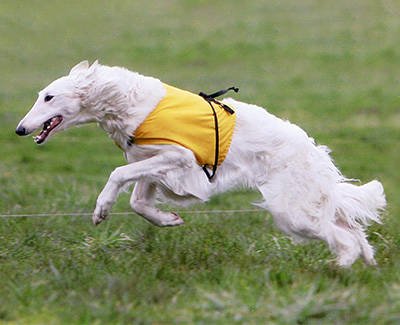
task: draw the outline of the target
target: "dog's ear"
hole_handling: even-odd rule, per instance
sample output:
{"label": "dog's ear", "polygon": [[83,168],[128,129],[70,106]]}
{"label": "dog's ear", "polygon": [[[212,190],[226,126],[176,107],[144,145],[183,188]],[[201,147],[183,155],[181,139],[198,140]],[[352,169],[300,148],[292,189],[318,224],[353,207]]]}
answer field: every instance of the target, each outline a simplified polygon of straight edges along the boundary
{"label": "dog's ear", "polygon": [[93,69],[95,69],[99,64],[98,60],[96,60],[91,66],[90,68]]}
{"label": "dog's ear", "polygon": [[99,66],[98,60],[97,60],[90,66],[89,70],[89,74],[94,73],[97,69]]}
{"label": "dog's ear", "polygon": [[78,64],[71,69],[69,75],[77,75],[83,71],[88,70],[89,68],[89,63],[86,59],[85,61],[83,61]]}

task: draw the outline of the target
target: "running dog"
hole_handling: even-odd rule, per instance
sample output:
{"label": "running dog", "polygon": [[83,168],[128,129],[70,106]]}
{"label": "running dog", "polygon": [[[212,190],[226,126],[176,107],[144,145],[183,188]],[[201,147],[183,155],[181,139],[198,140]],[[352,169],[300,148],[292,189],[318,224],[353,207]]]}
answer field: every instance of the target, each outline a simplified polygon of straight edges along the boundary
{"label": "running dog", "polygon": [[41,91],[33,107],[17,126],[16,133],[24,137],[44,126],[34,139],[37,144],[43,144],[54,134],[75,125],[96,122],[123,151],[128,164],[117,168],[113,171],[98,198],[92,219],[96,225],[105,220],[120,192],[135,182],[130,204],[135,212],[157,226],[178,226],[184,224],[182,218],[175,213],[161,211],[155,207],[156,198],[161,197],[177,204],[186,205],[195,201],[207,201],[211,195],[242,185],[258,190],[263,195],[263,202],[257,204],[271,213],[278,228],[296,239],[319,239],[325,241],[337,258],[337,264],[342,267],[350,267],[358,257],[362,257],[366,264],[376,264],[373,249],[368,242],[365,230],[371,221],[380,222],[380,215],[386,205],[383,186],[377,179],[359,187],[343,176],[333,162],[327,147],[318,145],[299,127],[276,117],[263,108],[229,99],[219,101],[214,98],[225,92],[210,95],[202,94],[198,95],[167,85],[155,78],[147,77],[120,67],[107,67],[96,62],[90,66],[85,60],[71,69],[69,75],[57,79]]}

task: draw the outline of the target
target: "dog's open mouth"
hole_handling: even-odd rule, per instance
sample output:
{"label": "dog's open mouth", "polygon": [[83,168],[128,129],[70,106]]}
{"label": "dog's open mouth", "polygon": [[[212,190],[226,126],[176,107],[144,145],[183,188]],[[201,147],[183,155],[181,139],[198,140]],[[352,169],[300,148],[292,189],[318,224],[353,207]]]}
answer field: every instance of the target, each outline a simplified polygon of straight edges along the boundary
{"label": "dog's open mouth", "polygon": [[54,129],[62,122],[63,118],[61,115],[58,115],[46,121],[43,126],[43,130],[36,136],[33,137],[35,142],[38,144],[39,144],[43,143],[48,136],[49,136],[50,132]]}

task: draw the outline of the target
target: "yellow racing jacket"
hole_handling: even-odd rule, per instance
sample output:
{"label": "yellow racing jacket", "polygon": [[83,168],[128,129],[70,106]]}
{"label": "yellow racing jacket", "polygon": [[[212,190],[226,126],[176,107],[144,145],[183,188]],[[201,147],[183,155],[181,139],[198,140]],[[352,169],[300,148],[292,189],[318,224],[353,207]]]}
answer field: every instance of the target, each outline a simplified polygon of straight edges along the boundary
{"label": "yellow racing jacket", "polygon": [[[139,145],[158,145],[163,144],[183,146],[193,152],[199,165],[202,166],[206,174],[210,180],[214,176],[216,169],[224,160],[228,152],[231,142],[236,121],[236,115],[231,107],[214,99],[214,97],[221,95],[231,89],[239,90],[233,87],[227,90],[211,95],[206,95],[202,93],[199,95],[164,84],[163,84],[167,92],[166,96],[161,100],[154,110],[150,113],[142,124],[135,131],[132,138],[134,144]],[[213,175],[209,175],[208,168],[213,171]]]}

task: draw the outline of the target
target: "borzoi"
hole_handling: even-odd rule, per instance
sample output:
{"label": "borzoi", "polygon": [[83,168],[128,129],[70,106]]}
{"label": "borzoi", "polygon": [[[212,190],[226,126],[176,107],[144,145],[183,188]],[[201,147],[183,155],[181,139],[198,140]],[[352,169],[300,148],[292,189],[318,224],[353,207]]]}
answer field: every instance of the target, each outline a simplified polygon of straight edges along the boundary
{"label": "borzoi", "polygon": [[[117,168],[111,174],[97,201],[92,220],[96,225],[105,220],[120,192],[135,183],[130,203],[135,212],[157,226],[180,226],[184,221],[175,213],[161,211],[155,207],[156,198],[160,197],[178,204],[187,204],[195,200],[206,201],[212,195],[243,185],[256,189],[262,194],[264,201],[258,205],[271,213],[278,228],[298,239],[319,239],[325,241],[337,256],[337,265],[349,268],[360,255],[367,264],[375,264],[373,248],[368,244],[365,228],[372,221],[379,222],[379,216],[386,204],[382,183],[374,180],[362,186],[356,186],[343,176],[333,163],[327,147],[315,145],[314,140],[297,126],[274,116],[262,108],[229,99],[219,102],[211,96],[200,96],[171,87],[152,77],[146,77],[123,68],[103,66],[96,62],[90,67],[86,60],[71,69],[69,75],[56,80],[41,91],[33,107],[17,126],[17,135],[29,135],[43,125],[43,129],[34,139],[37,144],[45,143],[51,135],[75,125],[96,122],[123,151],[128,164]],[[186,129],[187,134],[193,127],[191,146],[171,138],[166,142],[142,142],[135,134],[150,118],[160,103],[171,106],[165,102],[168,92],[176,92],[177,96],[172,102],[186,96],[198,102],[202,101],[208,105],[208,113],[198,111],[190,102],[185,106],[191,125],[185,128],[185,116],[173,126],[159,126],[159,132],[174,136],[174,130]],[[201,118],[196,115],[206,116],[208,125],[215,122],[205,141],[196,130]],[[219,115],[231,121],[224,140],[218,137],[226,131],[218,130]],[[207,163],[200,163],[203,150],[213,153],[224,152],[204,159]],[[151,128],[158,128],[153,122],[142,134],[152,133]],[[225,148],[219,148],[218,140],[224,143]],[[163,120],[162,115],[156,115],[154,119]],[[171,117],[170,109],[164,116]]]}

